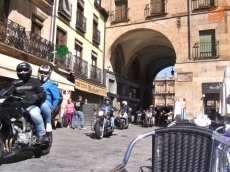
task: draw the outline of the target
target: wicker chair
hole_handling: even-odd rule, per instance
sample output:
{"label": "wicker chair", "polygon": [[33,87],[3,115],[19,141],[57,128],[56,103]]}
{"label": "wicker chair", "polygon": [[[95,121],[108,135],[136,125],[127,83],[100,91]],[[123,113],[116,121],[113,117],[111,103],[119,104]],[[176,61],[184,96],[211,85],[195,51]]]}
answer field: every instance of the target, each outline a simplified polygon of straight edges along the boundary
{"label": "wicker chair", "polygon": [[194,123],[186,122],[183,125],[183,122],[178,122],[170,127],[157,129],[139,136],[131,142],[127,150],[122,163],[110,172],[122,172],[126,171],[125,166],[127,163],[131,153],[132,149],[137,141],[146,137],[152,136],[152,172],[225,172],[228,165],[227,157],[229,152],[227,151],[230,146],[230,142],[226,141],[223,136],[214,131],[203,127],[195,126]]}

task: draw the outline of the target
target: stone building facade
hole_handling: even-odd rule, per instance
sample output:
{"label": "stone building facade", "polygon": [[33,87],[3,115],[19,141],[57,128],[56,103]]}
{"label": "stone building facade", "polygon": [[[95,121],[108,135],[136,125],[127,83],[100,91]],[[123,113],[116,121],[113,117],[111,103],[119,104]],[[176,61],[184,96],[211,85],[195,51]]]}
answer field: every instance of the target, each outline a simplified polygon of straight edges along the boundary
{"label": "stone building facade", "polygon": [[[210,93],[201,86],[222,82],[225,68],[230,64],[230,50],[228,44],[230,40],[230,33],[229,28],[230,24],[229,19],[230,13],[229,8],[230,0],[221,0],[205,1],[201,0],[189,1],[174,0],[170,1],[152,0],[148,1],[124,0],[102,0],[102,4],[110,15],[106,25],[105,64],[105,68],[107,71],[107,89],[110,82],[115,84],[113,93],[115,99],[121,97],[129,101],[129,91],[117,94],[119,90],[134,87],[139,90],[139,96],[135,102],[140,102],[140,106],[146,107],[153,99],[152,94],[152,84],[157,73],[166,67],[171,66],[175,66],[175,97],[186,97],[186,103],[187,117],[191,117],[203,113],[204,106],[206,106],[202,100],[202,95],[206,94],[205,98],[210,97],[211,101],[216,102],[213,106],[218,111],[218,96],[212,95],[220,93],[218,89]],[[122,82],[118,81],[122,77]],[[116,87],[119,83],[120,87]]]}
{"label": "stone building facade", "polygon": [[62,104],[62,109],[60,114],[63,115],[66,102],[71,96],[75,101],[80,94],[84,99],[88,99],[88,103],[100,104],[105,96],[107,96],[107,91],[104,85],[103,77],[105,38],[105,23],[109,15],[102,6],[100,1],[92,0],[87,1],[81,0],[0,0],[0,58],[1,62],[0,67],[0,79],[1,83],[17,78],[16,69],[17,64],[23,61],[29,62],[32,66],[33,70],[33,77],[37,77],[38,66],[45,64],[52,66],[54,70],[51,79],[57,82],[63,94],[64,100]]}
{"label": "stone building facade", "polygon": [[175,81],[173,75],[172,77],[168,77],[167,75],[164,77],[156,77],[154,81],[153,98],[153,103],[154,107],[160,107],[158,108],[165,107],[174,107],[175,89]]}

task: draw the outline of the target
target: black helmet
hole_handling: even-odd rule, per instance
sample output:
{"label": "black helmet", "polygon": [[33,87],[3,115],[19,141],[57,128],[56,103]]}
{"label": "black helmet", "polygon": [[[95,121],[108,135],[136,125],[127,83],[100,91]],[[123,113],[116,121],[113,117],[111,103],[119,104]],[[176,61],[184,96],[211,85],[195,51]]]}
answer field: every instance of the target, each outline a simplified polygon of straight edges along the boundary
{"label": "black helmet", "polygon": [[50,66],[46,65],[41,65],[38,70],[38,79],[42,82],[40,83],[45,83],[46,81],[50,79],[51,73],[52,71]]}
{"label": "black helmet", "polygon": [[111,98],[109,97],[105,97],[104,101],[108,100],[111,101]]}
{"label": "black helmet", "polygon": [[[16,69],[17,73],[19,79],[26,80],[30,78],[32,73],[32,68],[30,64],[25,62],[20,63],[18,64]],[[22,73],[20,72],[25,71]]]}

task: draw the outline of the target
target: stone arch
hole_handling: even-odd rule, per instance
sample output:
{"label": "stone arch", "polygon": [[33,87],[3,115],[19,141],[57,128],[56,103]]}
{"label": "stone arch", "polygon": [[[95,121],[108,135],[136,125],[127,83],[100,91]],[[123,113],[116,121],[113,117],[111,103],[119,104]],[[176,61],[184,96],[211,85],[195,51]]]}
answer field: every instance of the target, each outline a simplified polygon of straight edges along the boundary
{"label": "stone arch", "polygon": [[171,52],[175,53],[174,49],[170,47],[162,45],[150,45],[152,46],[145,47],[142,49],[133,54],[129,59],[129,60],[125,66],[127,68],[129,68],[134,60],[135,60],[137,56],[141,54],[154,49],[160,49],[168,51],[173,51]]}
{"label": "stone arch", "polygon": [[147,23],[143,23],[139,24],[131,25],[125,27],[119,28],[121,27],[116,27],[117,30],[111,29],[111,33],[108,32],[109,30],[107,32],[107,36],[109,40],[116,40],[113,42],[107,42],[106,47],[105,45],[106,56],[109,57],[111,56],[111,51],[115,50],[114,49],[124,38],[133,33],[143,31],[151,31],[155,32],[156,31],[160,33],[166,37],[170,42],[174,50],[178,49],[177,48],[176,41],[173,41],[177,39],[176,35],[168,28],[165,26],[157,22],[149,22]]}

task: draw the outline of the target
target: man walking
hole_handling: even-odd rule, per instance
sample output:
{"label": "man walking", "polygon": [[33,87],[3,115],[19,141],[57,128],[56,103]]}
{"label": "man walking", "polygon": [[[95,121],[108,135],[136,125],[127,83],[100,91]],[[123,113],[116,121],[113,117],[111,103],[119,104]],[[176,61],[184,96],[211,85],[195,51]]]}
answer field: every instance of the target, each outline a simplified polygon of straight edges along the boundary
{"label": "man walking", "polygon": [[79,117],[81,121],[81,128],[79,128],[80,130],[82,129],[86,129],[84,126],[84,121],[83,106],[85,104],[87,104],[87,100],[86,98],[84,102],[82,99],[82,96],[79,96],[77,101],[75,103],[75,111],[76,109],[75,114],[75,129],[78,129],[78,119]]}

